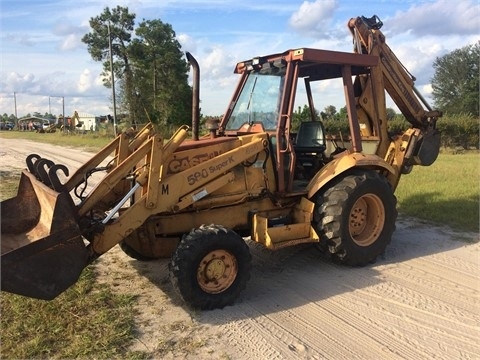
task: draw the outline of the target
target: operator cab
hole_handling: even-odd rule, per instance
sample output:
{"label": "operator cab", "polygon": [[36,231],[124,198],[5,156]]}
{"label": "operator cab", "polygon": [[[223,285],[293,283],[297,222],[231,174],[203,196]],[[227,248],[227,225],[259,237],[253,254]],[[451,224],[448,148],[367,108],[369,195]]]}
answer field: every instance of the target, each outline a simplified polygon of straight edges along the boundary
{"label": "operator cab", "polygon": [[[377,129],[371,129],[371,123],[359,124],[355,107],[355,95],[352,77],[359,75],[370,75],[370,67],[377,65],[378,57],[322,50],[303,48],[265,57],[261,57],[238,63],[234,72],[241,74],[241,78],[227,110],[220,124],[219,134],[225,136],[236,136],[258,132],[266,132],[269,137],[273,162],[277,174],[278,192],[286,194],[306,190],[310,181],[331,158],[339,146],[334,141],[332,146],[327,143],[327,136],[324,125],[315,109],[310,83],[318,81],[336,79],[344,83],[338,88],[346,90],[342,95],[346,100],[349,117],[356,117],[349,122],[356,125],[350,131],[350,138],[356,140],[347,146],[354,151],[361,151],[360,127],[369,127],[370,134]],[[296,96],[301,93],[306,95],[310,115],[299,122],[294,113]],[[305,84],[305,91],[297,91],[297,86],[301,79]]]}

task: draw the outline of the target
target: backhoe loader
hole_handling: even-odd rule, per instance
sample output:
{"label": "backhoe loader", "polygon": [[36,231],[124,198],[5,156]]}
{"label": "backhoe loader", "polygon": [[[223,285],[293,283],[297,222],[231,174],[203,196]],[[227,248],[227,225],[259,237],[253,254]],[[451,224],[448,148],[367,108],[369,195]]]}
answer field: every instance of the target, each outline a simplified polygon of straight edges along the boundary
{"label": "backhoe loader", "polygon": [[[181,126],[170,139],[164,140],[149,123],[133,137],[122,133],[70,176],[68,168],[35,154],[29,155],[19,183],[18,196],[1,202],[1,289],[5,291],[46,300],[54,298],[76,282],[83,269],[117,245],[137,261],[169,257],[172,281],[187,304],[200,309],[222,308],[233,303],[248,282],[252,261],[245,237],[272,250],[300,244],[311,243],[328,252],[338,262],[353,266],[366,266],[383,252],[391,240],[397,216],[395,190],[402,174],[408,174],[415,165],[428,166],[434,162],[439,152],[440,136],[435,123],[442,114],[432,109],[414,87],[414,80],[386,44],[379,18],[354,17],[347,23],[353,38],[353,53],[307,48],[300,48],[238,62],[234,70],[240,79],[221,121],[205,123],[207,134],[199,137],[199,65],[191,53],[185,54],[194,72],[191,140],[189,127]],[[340,82],[348,116],[349,136],[328,135],[314,105],[315,94],[311,84],[328,84],[336,79]],[[387,130],[386,97],[387,92],[411,124],[411,128],[400,134],[390,135]],[[292,126],[296,95],[305,93],[311,116],[294,131]],[[85,190],[95,172],[103,174],[90,190]],[[67,181],[60,182],[59,171],[67,176]]]}

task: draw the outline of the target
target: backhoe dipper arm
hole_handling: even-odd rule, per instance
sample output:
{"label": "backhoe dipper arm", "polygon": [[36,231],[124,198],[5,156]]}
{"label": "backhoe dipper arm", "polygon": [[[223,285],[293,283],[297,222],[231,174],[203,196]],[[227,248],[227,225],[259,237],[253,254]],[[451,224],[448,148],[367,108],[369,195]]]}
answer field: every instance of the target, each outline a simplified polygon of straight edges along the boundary
{"label": "backhoe dipper arm", "polygon": [[442,116],[441,112],[432,109],[414,86],[415,79],[405,68],[385,42],[385,37],[380,29],[383,24],[375,14],[372,18],[359,17],[353,18],[349,21],[348,26],[352,34],[354,42],[354,52],[379,56],[380,61],[379,64],[382,70],[385,88],[402,113],[413,126],[421,129],[434,128],[437,118]]}

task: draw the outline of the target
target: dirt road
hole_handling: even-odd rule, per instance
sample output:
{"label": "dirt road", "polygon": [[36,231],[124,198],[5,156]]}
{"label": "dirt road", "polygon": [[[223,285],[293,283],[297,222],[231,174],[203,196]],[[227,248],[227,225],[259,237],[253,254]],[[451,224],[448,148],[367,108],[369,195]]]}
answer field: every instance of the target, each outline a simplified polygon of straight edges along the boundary
{"label": "dirt road", "polygon": [[[149,262],[138,262],[130,259],[117,247],[99,259],[95,266],[103,281],[112,285],[119,291],[138,294],[138,338],[132,349],[150,352],[153,358],[172,359],[424,359],[480,359],[480,278],[480,247],[478,234],[456,232],[447,228],[433,227],[415,220],[401,218],[386,253],[375,264],[362,268],[350,268],[333,264],[327,257],[310,246],[302,246],[270,253],[249,241],[254,263],[251,280],[235,305],[224,309],[206,312],[192,312],[173,291],[168,280],[168,260]],[[33,152],[67,165],[73,170],[92,155],[77,149],[67,149],[25,141],[0,139],[0,158],[2,172],[24,167],[25,156]]]}

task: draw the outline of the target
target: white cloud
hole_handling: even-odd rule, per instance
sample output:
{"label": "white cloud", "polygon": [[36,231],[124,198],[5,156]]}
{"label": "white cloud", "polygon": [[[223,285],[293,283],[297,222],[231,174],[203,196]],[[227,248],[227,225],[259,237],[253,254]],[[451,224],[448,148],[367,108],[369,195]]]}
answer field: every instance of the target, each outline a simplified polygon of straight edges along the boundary
{"label": "white cloud", "polygon": [[79,80],[77,84],[77,88],[80,93],[83,93],[89,90],[92,86],[92,85],[95,81],[95,80],[89,69],[84,69],[84,70],[81,74]]}
{"label": "white cloud", "polygon": [[30,73],[23,75],[16,72],[10,72],[7,76],[2,82],[2,87],[1,85],[3,91],[11,92],[18,91],[16,92],[25,91],[36,91],[36,89],[39,89],[40,85],[34,74]]}
{"label": "white cloud", "polygon": [[86,26],[74,26],[69,23],[58,22],[55,26],[52,33],[60,38],[60,44],[59,46],[60,50],[72,50],[84,46],[81,39],[90,29]]}
{"label": "white cloud", "polygon": [[105,76],[100,73],[95,79],[95,86],[104,88],[105,79],[106,81],[110,80],[110,76]]}
{"label": "white cloud", "polygon": [[431,96],[432,92],[433,92],[433,88],[432,88],[431,84],[427,84],[427,85],[422,86],[421,91],[422,94],[426,94],[430,96]]}
{"label": "white cloud", "polygon": [[315,37],[319,35],[325,35],[328,31],[335,11],[338,7],[337,0],[317,0],[313,2],[304,1],[296,12],[293,13],[289,20],[289,25],[296,31],[300,33]]}
{"label": "white cloud", "polygon": [[439,0],[435,2],[420,2],[420,4],[411,7],[406,11],[398,11],[393,18],[389,20],[389,30],[399,32],[409,31],[416,36],[423,36],[428,35],[437,36],[457,34],[469,35],[472,34],[479,34],[480,28],[480,5],[478,1],[472,0],[462,0],[458,1],[446,0]]}
{"label": "white cloud", "polygon": [[[201,106],[203,110],[210,114],[214,114],[224,110],[222,109],[226,107],[228,99],[231,95],[235,84],[238,77],[234,75],[232,70],[235,63],[231,53],[224,47],[219,45],[215,45],[206,49],[204,56],[197,58],[200,66]],[[222,101],[218,99],[223,95]]]}
{"label": "white cloud", "polygon": [[192,53],[193,55],[197,50],[197,44],[195,40],[190,36],[187,34],[183,33],[176,36],[177,40],[180,44],[182,48],[183,51],[188,51]]}
{"label": "white cloud", "polygon": [[214,76],[218,75],[219,71],[219,68],[225,64],[227,60],[227,55],[223,47],[219,46],[213,46],[210,50],[207,56],[203,60],[203,68],[205,73]]}
{"label": "white cloud", "polygon": [[36,43],[32,36],[22,33],[9,33],[2,35],[2,41],[8,41],[8,42],[20,44],[20,45],[30,47],[35,45]]}
{"label": "white cloud", "polygon": [[71,50],[77,48],[81,43],[78,38],[75,34],[69,34],[62,39],[60,46],[59,45],[60,50]]}
{"label": "white cloud", "polygon": [[439,48],[429,47],[425,38],[423,41],[415,41],[405,42],[392,46],[392,49],[399,60],[417,79],[423,83],[428,82],[430,77],[433,75],[433,70],[431,66],[432,62],[441,50]]}

